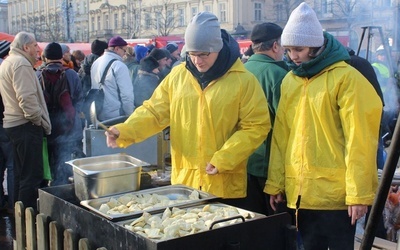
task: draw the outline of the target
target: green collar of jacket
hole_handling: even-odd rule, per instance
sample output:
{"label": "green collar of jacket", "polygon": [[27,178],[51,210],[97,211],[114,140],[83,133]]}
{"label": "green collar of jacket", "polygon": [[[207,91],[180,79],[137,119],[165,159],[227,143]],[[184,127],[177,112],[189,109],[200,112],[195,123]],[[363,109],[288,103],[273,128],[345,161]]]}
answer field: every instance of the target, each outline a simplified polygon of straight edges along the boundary
{"label": "green collar of jacket", "polygon": [[323,50],[317,57],[307,62],[297,65],[292,61],[288,61],[287,64],[294,74],[301,77],[305,77],[310,78],[314,76],[327,67],[337,62],[342,61],[349,61],[350,57],[345,47],[337,40],[333,36],[326,32],[324,32],[325,42]]}
{"label": "green collar of jacket", "polygon": [[275,64],[286,70],[288,70],[288,68],[286,64],[283,60],[279,61],[274,60],[274,59],[267,55],[263,54],[254,54],[249,58],[248,62],[261,62],[265,63],[266,62]]}

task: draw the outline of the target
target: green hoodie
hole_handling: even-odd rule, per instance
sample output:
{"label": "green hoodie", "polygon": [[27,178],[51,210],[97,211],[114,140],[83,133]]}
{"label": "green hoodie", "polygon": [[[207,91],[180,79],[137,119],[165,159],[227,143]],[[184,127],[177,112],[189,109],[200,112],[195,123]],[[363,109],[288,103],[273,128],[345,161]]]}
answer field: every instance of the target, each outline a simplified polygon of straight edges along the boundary
{"label": "green hoodie", "polygon": [[350,57],[345,47],[341,45],[339,41],[334,38],[333,36],[326,32],[324,32],[325,42],[323,47],[321,47],[323,50],[317,57],[307,62],[297,65],[293,61],[289,61],[288,64],[289,67],[293,72],[297,76],[310,78],[322,71],[326,67],[340,61],[349,61]]}

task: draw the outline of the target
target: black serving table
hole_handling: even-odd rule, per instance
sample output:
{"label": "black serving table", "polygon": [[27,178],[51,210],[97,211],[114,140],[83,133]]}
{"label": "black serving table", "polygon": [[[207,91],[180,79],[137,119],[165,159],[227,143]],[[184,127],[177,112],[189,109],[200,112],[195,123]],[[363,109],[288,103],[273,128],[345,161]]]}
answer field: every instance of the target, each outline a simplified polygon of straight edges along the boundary
{"label": "black serving table", "polygon": [[50,217],[51,221],[55,221],[64,229],[70,229],[74,231],[79,238],[87,238],[90,244],[93,249],[104,247],[110,250],[115,250],[119,249],[128,250],[156,250],[189,249],[194,250],[213,249],[217,250],[230,249],[250,249],[254,250],[261,249],[269,249],[273,250],[286,249],[296,249],[296,233],[292,226],[290,226],[291,219],[289,214],[284,213],[219,228],[208,231],[174,239],[156,242],[126,229],[118,224],[107,219],[91,211],[80,205],[80,201],[76,198],[73,184],[44,188],[39,190],[38,208],[40,213]]}

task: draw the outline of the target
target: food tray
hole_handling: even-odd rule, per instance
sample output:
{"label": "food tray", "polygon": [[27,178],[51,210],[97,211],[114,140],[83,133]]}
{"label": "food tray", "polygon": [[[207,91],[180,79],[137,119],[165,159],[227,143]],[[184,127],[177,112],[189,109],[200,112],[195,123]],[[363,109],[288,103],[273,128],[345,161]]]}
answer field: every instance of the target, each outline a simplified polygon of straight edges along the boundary
{"label": "food tray", "polygon": [[126,192],[131,192],[139,190],[140,186],[141,168],[149,165],[149,164],[126,154],[110,154],[112,155],[107,155],[75,159],[67,162],[65,162],[73,167],[75,192],[79,200],[85,200],[99,198]]}
{"label": "food tray", "polygon": [[[226,227],[256,219],[265,218],[265,215],[253,212],[229,205],[218,202],[203,204],[198,204],[193,206],[185,205],[177,209],[170,209],[170,211],[154,212],[149,212],[150,215],[142,215],[142,217],[120,221],[115,224],[123,227],[127,230],[140,235],[152,241],[158,242],[192,235],[198,233],[204,232],[219,228]],[[156,236],[152,237],[144,233],[146,227],[147,233],[151,233],[152,230],[158,230],[157,234],[161,237]],[[177,227],[172,235],[171,233],[171,227],[175,227]],[[194,214],[198,214],[198,217],[194,218]],[[158,220],[158,224],[154,222]],[[182,232],[186,230],[186,234]]]}
{"label": "food tray", "polygon": [[[80,204],[85,207],[92,211],[97,213],[102,216],[110,220],[115,221],[130,218],[138,217],[142,215],[144,211],[155,213],[163,211],[168,207],[179,207],[187,205],[192,205],[201,204],[218,198],[211,194],[201,191],[195,189],[184,185],[171,185],[161,187],[148,189],[140,191],[123,193],[116,195],[81,201]],[[113,199],[117,200],[122,197],[132,195],[137,196],[150,195],[154,195],[167,196],[170,200],[174,201],[183,198],[187,198],[187,200],[183,200],[174,204],[170,205],[165,205],[159,204],[153,207],[138,211],[133,211],[128,213],[114,214],[109,214],[106,212],[100,210],[101,205],[111,201]],[[188,200],[189,195],[196,190],[199,195],[199,199],[195,200]]]}

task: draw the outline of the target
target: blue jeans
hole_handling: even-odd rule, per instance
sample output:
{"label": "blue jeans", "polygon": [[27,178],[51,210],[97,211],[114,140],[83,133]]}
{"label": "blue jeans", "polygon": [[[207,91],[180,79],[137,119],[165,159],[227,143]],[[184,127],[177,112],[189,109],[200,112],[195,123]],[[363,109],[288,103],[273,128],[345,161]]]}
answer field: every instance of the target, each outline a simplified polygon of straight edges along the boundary
{"label": "blue jeans", "polygon": [[[8,201],[7,199],[8,204],[8,208],[13,208],[14,206],[13,183],[14,185],[13,160],[13,155],[12,144],[3,127],[0,123],[0,153],[2,160],[0,168],[1,169],[0,178],[0,183],[2,184],[4,180],[4,174],[7,169],[7,181]],[[0,185],[0,202],[5,202],[5,197],[3,185]]]}
{"label": "blue jeans", "polygon": [[43,157],[42,153],[43,139],[43,128],[30,122],[11,128],[4,128],[9,137],[13,147],[14,161],[14,197],[15,201],[22,201],[25,207],[31,207],[35,210],[37,210],[37,206],[38,190],[41,186],[43,179]]}

